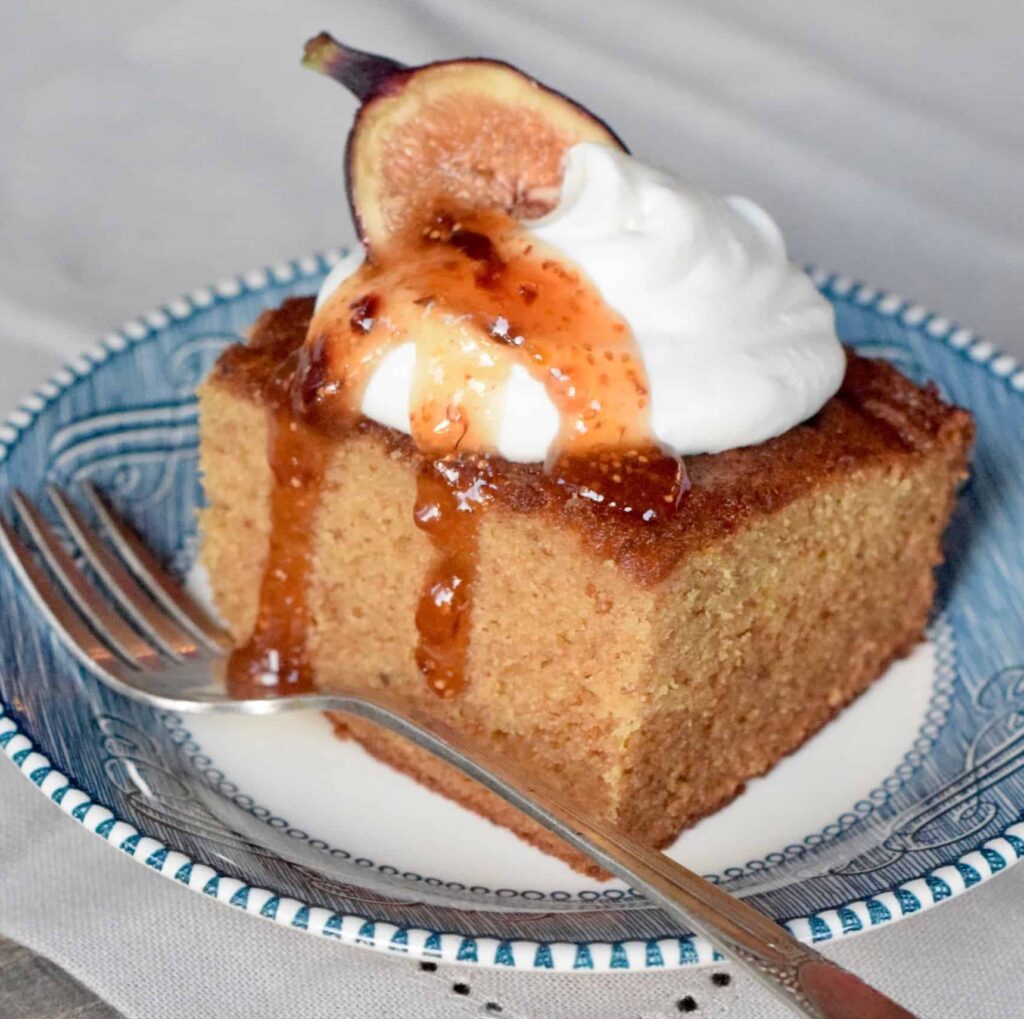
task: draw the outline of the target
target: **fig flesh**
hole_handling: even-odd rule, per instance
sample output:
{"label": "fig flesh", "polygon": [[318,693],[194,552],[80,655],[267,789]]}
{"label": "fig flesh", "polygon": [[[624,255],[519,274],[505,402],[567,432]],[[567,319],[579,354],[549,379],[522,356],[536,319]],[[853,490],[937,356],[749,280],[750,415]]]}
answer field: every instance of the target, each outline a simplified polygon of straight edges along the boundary
{"label": "fig flesh", "polygon": [[389,239],[429,221],[440,210],[502,211],[517,218],[533,218],[550,210],[558,199],[564,152],[577,142],[590,141],[626,148],[608,126],[580,106],[505,63],[482,59],[450,60],[409,68],[389,59],[346,47],[324,33],[307,42],[303,64],[341,82],[362,101],[345,153],[347,186],[354,219],[368,251],[384,245]]}

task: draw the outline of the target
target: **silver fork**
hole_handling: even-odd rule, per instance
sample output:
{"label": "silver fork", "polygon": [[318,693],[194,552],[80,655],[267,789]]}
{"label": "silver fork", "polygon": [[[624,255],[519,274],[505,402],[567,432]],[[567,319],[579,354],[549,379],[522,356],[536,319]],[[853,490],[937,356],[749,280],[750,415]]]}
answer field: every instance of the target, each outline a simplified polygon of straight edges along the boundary
{"label": "silver fork", "polygon": [[219,679],[232,640],[160,566],[148,548],[113,514],[95,487],[86,484],[82,492],[106,535],[103,540],[82,511],[60,490],[51,486],[47,492],[60,518],[103,587],[95,586],[77,566],[42,513],[19,491],[11,496],[16,512],[47,568],[43,569],[10,523],[0,515],[0,546],[11,567],[66,649],[97,679],[120,694],[162,710],[184,713],[228,712],[264,715],[301,709],[341,711],[366,719],[405,737],[470,776],[646,896],[676,922],[705,936],[790,1005],[795,1014],[816,1019],[913,1019],[912,1014],[793,937],[774,921],[661,853],[641,845],[609,825],[587,815],[580,806],[505,763],[448,726],[383,693],[368,691],[232,700]]}

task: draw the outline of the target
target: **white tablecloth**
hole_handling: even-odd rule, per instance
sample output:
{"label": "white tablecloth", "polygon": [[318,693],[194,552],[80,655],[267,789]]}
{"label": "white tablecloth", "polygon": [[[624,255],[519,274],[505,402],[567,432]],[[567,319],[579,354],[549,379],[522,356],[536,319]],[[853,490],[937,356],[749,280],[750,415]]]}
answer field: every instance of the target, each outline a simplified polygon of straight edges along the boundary
{"label": "white tablecloth", "polygon": [[[68,4],[4,0],[0,98],[0,410],[103,329],[182,291],[245,268],[351,239],[338,165],[353,103],[341,90],[296,66],[302,40],[324,27],[353,43],[413,62],[474,52],[504,57],[588,104],[616,126],[635,152],[717,190],[750,194],[778,216],[796,256],[894,289],[946,313],[1020,356],[1024,237],[1024,62],[1020,57],[1024,9],[1012,1],[906,0],[902,3],[739,0],[686,4],[646,0],[618,4],[499,0],[363,1],[269,5],[241,0]],[[676,1001],[692,993],[702,1014],[773,1018],[783,1012],[739,976],[725,989],[712,986],[708,972],[593,977],[445,970],[422,974],[414,963],[341,947],[235,913],[166,881],[102,845],[42,798],[9,765],[0,765],[0,931],[52,957],[132,1019],[306,1015],[457,1017],[481,1015],[490,1001],[514,1017],[646,1017],[678,1015]],[[928,1017],[1024,1016],[1023,948],[1017,934],[1024,905],[1024,868],[923,916],[832,947],[829,952]]]}

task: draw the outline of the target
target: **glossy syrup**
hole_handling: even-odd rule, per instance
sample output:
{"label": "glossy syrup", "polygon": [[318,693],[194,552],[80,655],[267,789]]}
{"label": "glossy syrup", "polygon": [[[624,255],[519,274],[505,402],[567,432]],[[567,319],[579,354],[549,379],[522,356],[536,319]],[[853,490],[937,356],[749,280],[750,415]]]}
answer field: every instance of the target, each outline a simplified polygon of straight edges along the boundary
{"label": "glossy syrup", "polygon": [[472,594],[478,567],[478,534],[482,512],[494,500],[495,490],[489,461],[485,458],[456,457],[423,460],[418,473],[414,518],[417,526],[426,533],[435,548],[436,556],[425,580],[416,613],[418,640],[415,659],[431,690],[443,697],[453,696],[465,686],[470,640]]}
{"label": "glossy syrup", "polygon": [[[278,385],[270,458],[275,471],[271,507],[273,535],[260,594],[259,625],[247,647],[238,653],[238,673],[257,677],[261,688],[298,689],[312,680],[302,638],[310,623],[304,591],[312,557],[309,549],[322,474],[333,444],[344,437],[358,418],[366,383],[383,358],[403,342],[416,343],[416,365],[410,415],[412,439],[422,457],[413,517],[435,547],[435,560],[424,583],[417,611],[417,662],[433,692],[450,697],[465,686],[480,523],[485,510],[501,495],[502,477],[493,456],[504,384],[519,365],[543,385],[559,413],[560,426],[542,483],[549,496],[564,502],[583,501],[593,514],[634,519],[641,526],[664,521],[674,513],[688,482],[680,461],[661,452],[651,439],[648,383],[632,333],[581,272],[540,245],[510,217],[494,213],[458,214],[439,212],[425,228],[400,238],[342,284],[312,319],[304,348],[291,364],[288,385]],[[275,673],[264,668],[269,661],[285,664]]]}
{"label": "glossy syrup", "polygon": [[[292,350],[266,374],[261,393],[268,406],[268,461],[272,472],[269,499],[270,531],[267,558],[261,580],[256,623],[248,641],[234,650],[228,661],[227,676],[230,693],[241,698],[308,692],[315,688],[312,664],[309,660],[307,638],[312,622],[307,590],[312,572],[314,525],[324,475],[333,445],[331,437],[294,412],[292,390],[299,366],[304,362],[305,350]],[[263,347],[249,348],[248,356],[255,362],[284,352]]]}
{"label": "glossy syrup", "polygon": [[[649,394],[645,372],[630,329],[583,274],[508,217],[497,213],[439,213],[426,228],[398,239],[341,285],[315,317],[310,330],[311,342],[323,342],[330,375],[345,393],[351,407],[357,407],[368,379],[385,355],[403,342],[415,343],[417,356],[410,422],[414,443],[425,455],[494,451],[503,391],[512,369],[518,365],[544,386],[560,417],[560,431],[552,450],[557,455],[584,455],[596,449],[624,449],[650,445]],[[373,315],[357,317],[372,297]],[[353,328],[354,315],[365,327]]]}
{"label": "glossy syrup", "polygon": [[262,575],[255,628],[248,641],[234,650],[228,662],[229,687],[233,696],[240,697],[309,692],[314,689],[314,675],[307,649],[307,636],[312,621],[308,599],[309,579],[312,575],[314,520],[320,501],[321,484],[331,445],[326,438],[285,413],[274,412],[271,419],[269,457],[273,477],[270,494],[270,535],[266,566]]}

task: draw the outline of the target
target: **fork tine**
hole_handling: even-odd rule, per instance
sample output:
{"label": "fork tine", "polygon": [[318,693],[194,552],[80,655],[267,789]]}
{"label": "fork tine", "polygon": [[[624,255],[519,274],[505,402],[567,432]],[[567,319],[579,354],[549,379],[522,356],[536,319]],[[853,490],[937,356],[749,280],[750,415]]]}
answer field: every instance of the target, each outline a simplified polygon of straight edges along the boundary
{"label": "fork tine", "polygon": [[37,608],[57,635],[64,647],[85,667],[102,678],[110,676],[124,685],[131,686],[130,673],[135,670],[125,665],[85,624],[66,598],[60,593],[35,561],[32,555],[4,517],[0,515],[0,550]]}
{"label": "fork tine", "polygon": [[89,582],[64,548],[50,526],[29,499],[20,491],[15,491],[12,496],[15,507],[27,530],[40,551],[47,566],[73,605],[102,639],[122,658],[130,665],[139,666],[141,662],[154,667],[159,656],[152,646],[141,638],[106,602]]}
{"label": "fork tine", "polygon": [[112,544],[139,582],[166,612],[210,649],[219,653],[226,653],[233,645],[230,635],[211,618],[184,590],[182,586],[163,569],[149,550],[129,528],[115,516],[94,484],[87,481],[82,484],[83,491],[106,530]]}
{"label": "fork tine", "polygon": [[99,537],[77,508],[58,487],[50,485],[47,489],[48,495],[88,562],[125,614],[146,637],[172,658],[179,661],[197,652],[196,639],[155,604],[120,561]]}

